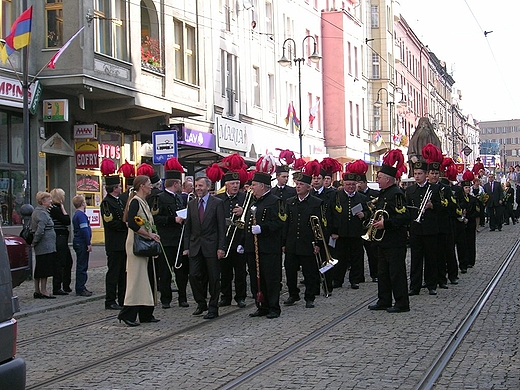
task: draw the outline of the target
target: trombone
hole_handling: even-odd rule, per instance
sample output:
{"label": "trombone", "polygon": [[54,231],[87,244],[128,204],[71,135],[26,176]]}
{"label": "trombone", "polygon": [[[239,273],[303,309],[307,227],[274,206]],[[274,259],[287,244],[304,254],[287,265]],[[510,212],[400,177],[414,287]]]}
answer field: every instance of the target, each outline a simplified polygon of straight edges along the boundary
{"label": "trombone", "polygon": [[[223,258],[227,258],[230,252],[236,233],[237,229],[243,230],[245,226],[246,222],[245,220],[246,216],[246,212],[250,205],[252,198],[252,190],[248,190],[244,201],[244,205],[242,206],[243,210],[242,214],[239,219],[235,214],[231,219],[230,223],[226,232],[226,242],[228,243],[226,252]],[[237,203],[235,207],[239,206]]]}
{"label": "trombone", "polygon": [[320,251],[315,255],[318,267],[320,274],[320,279],[323,286],[326,298],[331,295],[329,291],[324,273],[333,267],[338,263],[338,260],[331,257],[328,248],[328,244],[325,239],[321,226],[319,217],[312,215],[310,218],[310,222],[316,242],[312,243],[317,246],[318,241],[322,241],[325,253],[325,261],[322,257]]}
{"label": "trombone", "polygon": [[431,185],[429,185],[427,190],[423,198],[419,207],[419,212],[417,217],[414,222],[421,223],[422,218],[426,210],[427,203],[431,200],[432,192]]}

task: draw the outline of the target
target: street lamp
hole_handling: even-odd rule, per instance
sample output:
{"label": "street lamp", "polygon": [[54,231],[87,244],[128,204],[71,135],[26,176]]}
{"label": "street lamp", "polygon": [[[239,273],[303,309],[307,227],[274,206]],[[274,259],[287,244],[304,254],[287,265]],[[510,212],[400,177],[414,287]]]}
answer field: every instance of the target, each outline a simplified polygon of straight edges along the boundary
{"label": "street lamp", "polygon": [[386,94],[386,103],[389,107],[389,116],[390,120],[389,125],[390,141],[390,145],[392,145],[392,130],[393,114],[392,109],[395,104],[395,92],[401,91],[401,100],[397,104],[400,106],[407,105],[406,101],[404,97],[404,91],[399,87],[394,87],[394,94],[392,102],[388,100],[389,92],[386,88],[382,87],[377,92],[377,100],[373,104],[377,107],[381,107],[383,103],[382,103],[380,95],[381,91],[385,90]]}
{"label": "street lamp", "polygon": [[281,66],[286,67],[291,64],[291,60],[286,57],[285,54],[286,42],[292,42],[294,57],[292,61],[298,66],[298,75],[299,109],[300,122],[299,129],[299,146],[300,158],[303,154],[303,145],[302,140],[303,136],[302,129],[302,101],[301,78],[301,65],[307,60],[303,55],[304,51],[305,53],[304,47],[305,41],[309,38],[313,40],[314,48],[313,53],[307,58],[314,63],[318,63],[322,57],[321,57],[317,51],[317,44],[316,39],[312,36],[308,35],[302,39],[302,57],[296,57],[296,42],[291,38],[287,38],[283,43],[282,50],[283,48],[282,57],[277,61]]}

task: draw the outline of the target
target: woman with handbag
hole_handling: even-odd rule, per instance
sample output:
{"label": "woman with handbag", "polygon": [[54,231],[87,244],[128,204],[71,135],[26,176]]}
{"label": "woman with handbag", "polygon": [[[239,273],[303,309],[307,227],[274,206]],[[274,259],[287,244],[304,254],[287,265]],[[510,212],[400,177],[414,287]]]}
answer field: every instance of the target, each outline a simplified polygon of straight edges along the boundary
{"label": "woman with handbag", "polygon": [[153,261],[146,255],[136,255],[137,250],[134,246],[134,242],[148,241],[160,242],[160,236],[154,232],[154,223],[152,214],[145,199],[151,193],[152,185],[149,176],[140,175],[134,178],[132,190],[125,208],[123,219],[127,224],[129,230],[126,243],[127,261],[127,285],[123,307],[118,316],[119,322],[123,321],[128,326],[137,326],[141,324],[136,321],[138,314],[140,322],[157,322],[160,321],[152,316],[156,300],[155,270]]}
{"label": "woman with handbag", "polygon": [[47,293],[47,278],[53,275],[55,257],[56,255],[56,235],[54,229],[54,224],[49,212],[52,202],[51,193],[39,191],[36,195],[36,200],[38,205],[34,210],[31,217],[31,229],[34,233],[34,237],[32,243],[36,258],[36,262],[34,272],[34,284],[35,288],[34,299],[52,299],[57,298]]}

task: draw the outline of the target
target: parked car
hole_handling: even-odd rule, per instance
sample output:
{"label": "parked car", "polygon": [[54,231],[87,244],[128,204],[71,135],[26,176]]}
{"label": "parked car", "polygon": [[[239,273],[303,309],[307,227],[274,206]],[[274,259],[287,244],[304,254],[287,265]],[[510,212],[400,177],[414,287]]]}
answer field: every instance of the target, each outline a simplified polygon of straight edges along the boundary
{"label": "parked car", "polygon": [[16,358],[17,325],[17,321],[13,318],[13,314],[19,310],[18,297],[13,295],[7,246],[4,237],[0,223],[0,389],[21,390],[25,388],[26,380],[26,368],[25,361],[21,358]]}
{"label": "parked car", "polygon": [[19,286],[24,281],[25,281],[30,274],[29,253],[29,249],[24,239],[18,236],[5,234],[4,241],[6,245],[7,249],[11,272],[12,282],[12,288]]}

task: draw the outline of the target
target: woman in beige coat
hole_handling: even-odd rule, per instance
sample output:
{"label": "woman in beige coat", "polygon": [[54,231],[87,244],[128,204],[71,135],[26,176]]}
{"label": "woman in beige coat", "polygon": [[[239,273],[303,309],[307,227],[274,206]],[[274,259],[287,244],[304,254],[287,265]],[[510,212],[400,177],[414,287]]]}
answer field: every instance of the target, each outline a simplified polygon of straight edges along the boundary
{"label": "woman in beige coat", "polygon": [[[159,242],[160,238],[157,234],[152,231],[150,227],[154,225],[153,217],[145,199],[151,193],[152,185],[148,176],[141,175],[134,178],[133,187],[126,205],[123,220],[127,222],[129,232],[126,243],[127,263],[127,285],[123,308],[118,316],[119,321],[122,321],[129,326],[136,326],[140,325],[136,320],[138,315],[141,323],[146,322],[158,322],[159,320],[153,317],[153,312],[156,301],[155,271],[154,267],[154,263],[150,258],[135,256],[133,252],[134,235],[138,234],[143,237]],[[146,223],[139,225],[135,219],[144,221]]]}

